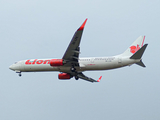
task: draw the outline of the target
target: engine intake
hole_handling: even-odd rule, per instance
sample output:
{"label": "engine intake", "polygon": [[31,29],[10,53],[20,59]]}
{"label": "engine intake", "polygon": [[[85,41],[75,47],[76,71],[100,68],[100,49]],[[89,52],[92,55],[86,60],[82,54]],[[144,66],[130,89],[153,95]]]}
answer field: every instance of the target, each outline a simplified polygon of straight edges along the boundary
{"label": "engine intake", "polygon": [[59,75],[58,73],[58,78],[61,79],[70,79],[71,77],[71,75],[67,73],[60,73]]}
{"label": "engine intake", "polygon": [[63,59],[51,59],[50,62],[50,66],[56,67],[54,66],[60,66],[64,65]]}

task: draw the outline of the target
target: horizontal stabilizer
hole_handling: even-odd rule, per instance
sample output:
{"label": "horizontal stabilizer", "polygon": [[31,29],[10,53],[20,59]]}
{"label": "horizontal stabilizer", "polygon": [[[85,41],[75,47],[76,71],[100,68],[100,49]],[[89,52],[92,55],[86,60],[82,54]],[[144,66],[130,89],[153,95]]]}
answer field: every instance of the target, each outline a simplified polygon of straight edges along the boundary
{"label": "horizontal stabilizer", "polygon": [[136,63],[138,65],[142,67],[146,67],[142,61],[141,59],[140,62]]}
{"label": "horizontal stabilizer", "polygon": [[145,44],[144,46],[140,48],[137,52],[130,57],[130,59],[141,59],[142,56],[148,44]]}

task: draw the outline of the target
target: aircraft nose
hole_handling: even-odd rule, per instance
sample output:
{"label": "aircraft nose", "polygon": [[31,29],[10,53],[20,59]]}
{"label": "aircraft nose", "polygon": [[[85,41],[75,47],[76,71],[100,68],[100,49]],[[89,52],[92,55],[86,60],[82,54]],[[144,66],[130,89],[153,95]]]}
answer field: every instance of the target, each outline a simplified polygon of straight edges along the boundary
{"label": "aircraft nose", "polygon": [[19,65],[15,64],[14,64],[10,66],[9,65],[9,69],[14,70],[12,71],[19,70]]}
{"label": "aircraft nose", "polygon": [[15,70],[13,68],[13,65],[9,66],[10,71],[11,70]]}

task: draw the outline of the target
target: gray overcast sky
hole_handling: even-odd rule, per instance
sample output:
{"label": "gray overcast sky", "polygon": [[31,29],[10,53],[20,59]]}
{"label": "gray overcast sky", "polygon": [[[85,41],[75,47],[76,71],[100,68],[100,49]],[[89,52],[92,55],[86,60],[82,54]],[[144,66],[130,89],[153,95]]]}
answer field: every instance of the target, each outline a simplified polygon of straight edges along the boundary
{"label": "gray overcast sky", "polygon": [[[1,43],[0,52],[0,68],[1,72],[0,77],[0,120],[54,120],[110,120],[160,120],[160,82],[159,75],[160,63],[159,65],[160,55],[159,49],[160,43],[160,37],[159,33],[160,29],[160,0],[110,0],[81,0],[77,1],[69,0],[14,0],[0,0],[0,39]],[[14,72],[7,68],[16,61],[33,58],[61,58],[65,51],[74,33],[87,17],[88,19],[83,34],[81,45],[81,52],[80,57],[95,56],[109,56],[118,54],[124,52],[135,39],[141,35],[146,35],[145,43],[149,43],[148,48],[147,48],[143,57],[143,61],[147,67],[143,68],[136,65],[129,67],[106,71],[85,72],[85,74],[93,78],[98,79],[101,75],[103,76],[101,82],[93,84],[82,80],[77,81],[73,79],[69,81],[60,81],[57,77],[59,72],[33,73],[23,73],[21,78]]]}

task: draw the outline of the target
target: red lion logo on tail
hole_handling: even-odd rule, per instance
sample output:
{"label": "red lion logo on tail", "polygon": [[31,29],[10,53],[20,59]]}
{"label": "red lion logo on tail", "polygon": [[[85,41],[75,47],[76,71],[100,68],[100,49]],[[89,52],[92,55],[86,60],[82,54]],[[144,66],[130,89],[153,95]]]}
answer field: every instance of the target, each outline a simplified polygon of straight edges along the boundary
{"label": "red lion logo on tail", "polygon": [[136,52],[140,49],[139,45],[137,43],[137,46],[131,46],[130,48],[130,52],[134,54]]}

